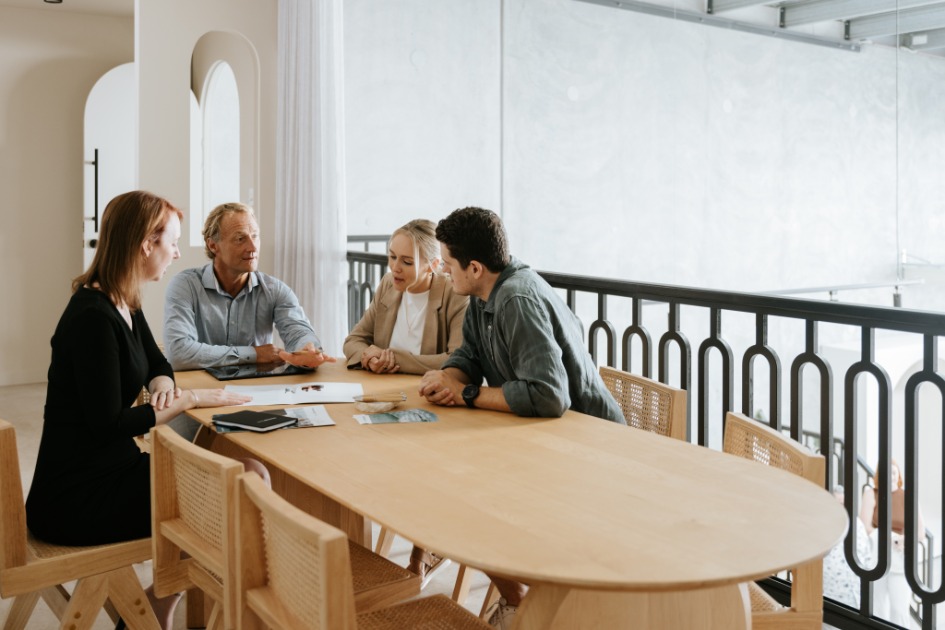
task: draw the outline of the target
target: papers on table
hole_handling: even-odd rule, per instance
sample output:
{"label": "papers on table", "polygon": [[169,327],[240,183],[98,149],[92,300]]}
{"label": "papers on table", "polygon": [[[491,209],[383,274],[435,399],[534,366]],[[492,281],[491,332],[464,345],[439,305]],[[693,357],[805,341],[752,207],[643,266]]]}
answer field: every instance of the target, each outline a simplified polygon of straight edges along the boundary
{"label": "papers on table", "polygon": [[363,394],[363,389],[360,383],[329,383],[311,383],[289,384],[262,386],[248,386],[226,385],[225,390],[247,395],[253,398],[247,405],[287,405],[313,403],[349,403],[354,402],[354,397]]}
{"label": "papers on table", "polygon": [[283,410],[274,410],[270,413],[280,413],[293,418],[297,418],[297,422],[294,426],[299,428],[304,427],[331,426],[335,424],[329,415],[324,405],[314,405],[309,406],[281,409]]}
{"label": "papers on table", "polygon": [[[335,422],[330,417],[324,405],[313,405],[309,406],[272,410],[262,413],[277,417],[283,417],[289,424],[281,428],[290,429],[324,426],[334,426]],[[220,415],[214,415],[214,427],[217,433],[225,433],[243,431],[247,429],[228,425],[218,423],[218,418],[225,417]],[[236,413],[258,413],[248,411]]]}
{"label": "papers on table", "polygon": [[359,424],[377,424],[400,423],[435,422],[439,419],[434,413],[424,409],[409,409],[403,410],[372,414],[361,414],[353,416]]}

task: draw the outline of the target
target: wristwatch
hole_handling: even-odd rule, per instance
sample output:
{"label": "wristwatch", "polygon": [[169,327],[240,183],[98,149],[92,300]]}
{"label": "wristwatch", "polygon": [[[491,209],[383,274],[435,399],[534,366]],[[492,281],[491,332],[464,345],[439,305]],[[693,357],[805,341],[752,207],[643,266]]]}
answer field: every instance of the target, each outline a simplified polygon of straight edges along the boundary
{"label": "wristwatch", "polygon": [[462,391],[462,398],[468,408],[474,408],[474,402],[480,392],[480,386],[477,384],[467,384]]}

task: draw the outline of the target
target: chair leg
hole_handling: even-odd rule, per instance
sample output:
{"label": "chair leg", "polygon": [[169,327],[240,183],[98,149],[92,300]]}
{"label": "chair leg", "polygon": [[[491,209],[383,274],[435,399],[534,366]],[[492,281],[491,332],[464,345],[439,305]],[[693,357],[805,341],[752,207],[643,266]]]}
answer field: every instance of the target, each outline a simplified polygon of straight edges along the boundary
{"label": "chair leg", "polygon": [[20,595],[15,597],[7,616],[3,626],[3,630],[23,630],[25,629],[40,596],[39,592],[33,592]]}
{"label": "chair leg", "polygon": [[490,582],[487,590],[479,616],[484,619],[486,615],[493,603],[499,599],[500,595],[498,590],[494,583]]}
{"label": "chair leg", "polygon": [[223,607],[218,602],[214,602],[206,627],[206,630],[223,630],[224,618]]}
{"label": "chair leg", "polygon": [[146,594],[143,589],[134,570],[130,565],[108,573],[108,591],[111,602],[124,621],[131,630],[161,630],[161,626],[157,619]]}
{"label": "chair leg", "polygon": [[394,535],[387,527],[381,527],[380,531],[379,531],[377,543],[375,547],[375,553],[383,557],[387,557],[393,541]]}
{"label": "chair leg", "polygon": [[186,627],[190,629],[208,627],[207,622],[209,614],[209,610],[207,607],[208,600],[204,595],[203,591],[197,588],[192,588],[187,590],[186,595]]}
{"label": "chair leg", "polygon": [[61,584],[53,587],[49,587],[42,589],[38,592],[39,595],[54,614],[57,619],[62,619],[71,596],[69,592]]}
{"label": "chair leg", "polygon": [[107,574],[100,574],[80,579],[77,584],[61,619],[61,627],[71,630],[87,630],[91,628],[104,604],[107,597],[108,583]]}
{"label": "chair leg", "polygon": [[471,582],[471,569],[468,565],[460,563],[452,595],[452,599],[461,606],[464,606],[469,593]]}
{"label": "chair leg", "polygon": [[118,620],[121,616],[117,610],[111,599],[107,599],[103,607],[106,613],[112,622],[117,624]]}

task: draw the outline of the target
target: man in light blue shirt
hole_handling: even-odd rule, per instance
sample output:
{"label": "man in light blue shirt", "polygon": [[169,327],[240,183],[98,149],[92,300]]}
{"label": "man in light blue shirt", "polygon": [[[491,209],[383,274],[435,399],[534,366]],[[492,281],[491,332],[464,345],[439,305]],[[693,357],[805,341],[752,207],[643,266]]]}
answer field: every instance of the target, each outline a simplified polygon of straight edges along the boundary
{"label": "man in light blue shirt", "polygon": [[[164,320],[164,348],[173,369],[180,370],[249,363],[279,363],[282,349],[273,345],[273,328],[277,329],[287,351],[306,350],[320,355],[318,363],[335,360],[320,353],[321,344],[292,290],[278,279],[258,271],[259,231],[252,208],[238,203],[226,203],[215,208],[207,218],[204,228],[205,251],[212,262],[202,267],[185,270],[170,280],[166,294]],[[305,365],[314,368],[309,358]]]}

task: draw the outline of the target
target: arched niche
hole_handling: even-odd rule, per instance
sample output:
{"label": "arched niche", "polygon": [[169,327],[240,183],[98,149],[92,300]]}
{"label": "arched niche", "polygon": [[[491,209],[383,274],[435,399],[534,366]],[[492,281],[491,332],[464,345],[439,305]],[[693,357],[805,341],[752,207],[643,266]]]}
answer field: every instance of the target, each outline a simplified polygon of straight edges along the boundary
{"label": "arched niche", "polygon": [[[250,42],[240,34],[220,31],[210,31],[200,37],[193,49],[191,71],[191,86],[199,104],[202,119],[200,125],[205,142],[203,156],[212,155],[213,146],[207,146],[207,133],[213,133],[214,124],[206,118],[213,116],[214,101],[229,91],[220,83],[230,81],[230,71],[235,82],[235,90],[238,101],[238,187],[238,198],[226,201],[239,201],[253,206],[258,214],[267,210],[257,207],[256,202],[259,178],[259,88],[260,84],[258,55]],[[193,193],[191,198],[201,200],[193,207],[191,228],[192,241],[198,238],[204,217],[219,200],[211,198],[211,191],[204,189],[202,184],[208,181],[208,174],[213,173],[213,165],[204,163],[201,177],[192,179],[192,187],[199,189],[199,196]]]}

